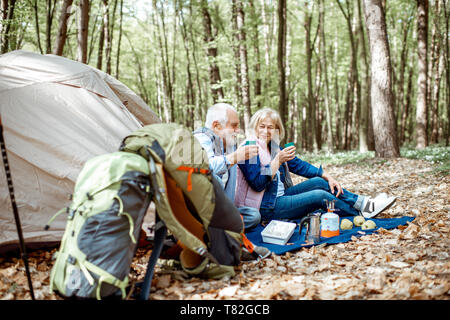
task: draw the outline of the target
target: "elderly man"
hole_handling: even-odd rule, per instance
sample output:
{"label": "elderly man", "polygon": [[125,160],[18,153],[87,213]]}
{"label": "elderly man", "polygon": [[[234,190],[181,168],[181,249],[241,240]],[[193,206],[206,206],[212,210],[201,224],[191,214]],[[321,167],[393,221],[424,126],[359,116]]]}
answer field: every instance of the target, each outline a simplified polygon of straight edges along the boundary
{"label": "elderly man", "polygon": [[[236,163],[247,160],[257,155],[258,151],[258,147],[254,145],[242,146],[236,149],[236,136],[240,132],[238,115],[236,109],[230,105],[225,103],[217,103],[209,108],[206,116],[205,127],[195,130],[194,135],[208,154],[210,169],[223,187],[227,196],[234,202],[236,183]],[[238,209],[242,215],[245,229],[247,230],[259,224],[261,217],[258,210],[250,207],[239,207]],[[254,251],[262,258],[270,255],[270,251],[262,247],[255,247]]]}

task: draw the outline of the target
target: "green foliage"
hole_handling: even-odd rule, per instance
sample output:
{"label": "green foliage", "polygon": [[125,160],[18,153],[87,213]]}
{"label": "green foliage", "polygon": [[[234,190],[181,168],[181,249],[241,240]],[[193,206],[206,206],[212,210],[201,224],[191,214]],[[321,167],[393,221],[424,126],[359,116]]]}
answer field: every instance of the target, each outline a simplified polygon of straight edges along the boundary
{"label": "green foliage", "polygon": [[[364,166],[384,163],[388,161],[384,159],[374,159],[375,152],[371,151],[363,153],[356,151],[343,151],[332,154],[321,150],[320,152],[316,153],[305,152],[297,155],[303,160],[316,165],[339,165],[352,164],[360,166]],[[437,144],[429,146],[421,150],[416,149],[410,146],[402,147],[400,151],[402,157],[410,159],[418,159],[430,162],[435,165],[432,172],[443,176],[450,174],[450,147]]]}
{"label": "green foliage", "polygon": [[332,154],[324,151],[321,151],[317,153],[311,153],[307,152],[299,154],[299,157],[303,160],[313,164],[332,165],[341,165],[346,164],[359,163],[364,160],[374,158],[376,152],[372,151],[362,153],[355,151],[345,151],[337,152]]}
{"label": "green foliage", "polygon": [[446,146],[438,145],[432,145],[420,150],[414,149],[401,148],[401,156],[412,159],[419,159],[429,161],[432,163],[436,164],[436,166],[432,172],[443,175],[447,175],[450,174],[450,147]]}
{"label": "green foliage", "polygon": [[[119,61],[119,79],[144,99],[150,107],[164,119],[164,111],[169,105],[169,99],[163,83],[162,67],[166,64],[173,87],[174,122],[186,123],[185,105],[194,105],[195,120],[204,117],[206,108],[213,103],[209,73],[210,61],[207,55],[207,48],[213,46],[217,48],[217,56],[214,60],[220,71],[222,89],[226,100],[234,103],[239,111],[244,109],[239,103],[236,69],[238,62],[234,49],[237,43],[232,21],[232,0],[156,0],[138,1],[123,0],[123,24],[119,58],[118,51],[120,4],[121,0],[108,0],[112,31],[111,64],[112,75],[116,76],[116,65]],[[296,121],[298,129],[305,125],[301,118],[302,107],[307,104],[307,76],[305,16],[311,15],[311,72],[313,79],[313,94],[317,100],[316,108],[322,112],[322,140],[326,138],[324,70],[320,69],[320,60],[326,57],[329,88],[329,99],[333,136],[337,133],[336,115],[340,116],[340,132],[342,136],[348,77],[350,67],[351,47],[347,22],[336,0],[324,0],[324,30],[326,46],[324,57],[319,50],[319,1],[297,1],[287,1],[287,55],[286,60],[289,71],[287,78],[289,109],[297,101],[299,117],[290,120],[289,127]],[[245,17],[246,42],[252,111],[257,111],[257,106],[279,108],[279,86],[277,58],[278,27],[277,0],[253,1],[253,9],[248,1],[242,0]],[[412,70],[412,90],[408,96],[410,100],[405,136],[407,142],[411,142],[414,136],[417,72],[416,1],[390,0],[386,2],[386,20],[393,72],[393,90],[396,100],[397,125],[401,123],[402,106],[406,102],[408,71]],[[34,6],[34,1],[16,1],[16,8],[10,32],[9,50],[22,49],[39,52]],[[99,41],[103,18],[103,1],[91,1],[88,43],[88,64],[96,68],[99,57]],[[71,59],[77,60],[79,1],[75,0],[72,7],[72,13],[68,21],[68,35],[63,55]],[[357,4],[363,0],[338,0],[346,11],[348,7],[353,16],[351,20],[358,53],[357,62],[359,82],[363,81],[364,59],[357,26],[359,22]],[[431,51],[433,26],[437,23],[443,47],[446,38],[444,9],[438,18],[434,9],[439,0],[430,0],[429,13],[429,46]],[[40,42],[44,54],[47,48],[48,1],[37,1]],[[439,138],[444,140],[449,124],[445,97],[448,93],[444,71],[442,75],[440,102],[438,108],[440,126],[444,128]],[[63,0],[52,2],[56,5],[51,26],[49,45],[53,48],[58,30],[60,12]],[[205,43],[205,34],[203,8],[205,3],[210,14],[214,41],[209,44]],[[188,67],[192,78],[191,83],[195,101],[188,101]],[[262,92],[260,96],[255,95],[255,79],[261,79]],[[406,61],[403,83],[400,84],[402,61]],[[366,31],[364,30],[366,52],[370,55]],[[406,39],[402,36],[407,21],[409,28]],[[103,49],[102,70],[106,70],[105,53]],[[358,122],[356,107],[353,107],[353,118]],[[401,87],[404,93],[401,102],[398,96]],[[351,147],[356,148],[357,133]],[[254,49],[258,43],[259,58]],[[401,57],[405,47],[405,60]],[[256,71],[257,64],[260,70],[258,75]],[[432,73],[430,82],[436,77]],[[157,10],[152,9],[155,1]]]}

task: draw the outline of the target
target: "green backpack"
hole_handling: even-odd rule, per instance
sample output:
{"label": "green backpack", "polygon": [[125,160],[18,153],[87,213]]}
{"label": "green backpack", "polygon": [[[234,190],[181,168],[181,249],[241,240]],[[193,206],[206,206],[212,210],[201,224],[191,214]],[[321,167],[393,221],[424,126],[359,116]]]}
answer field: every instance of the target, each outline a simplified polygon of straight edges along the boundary
{"label": "green backpack", "polygon": [[157,184],[160,189],[155,191],[154,198],[157,216],[164,222],[168,229],[178,241],[177,245],[180,249],[179,258],[183,270],[189,274],[203,276],[210,278],[220,278],[226,275],[235,276],[234,267],[240,263],[241,248],[245,239],[243,232],[243,223],[239,212],[231,201],[225,194],[220,184],[212,175],[209,170],[208,158],[206,152],[190,131],[177,123],[148,125],[134,132],[123,140],[120,150],[141,155],[146,159],[155,162],[154,169],[156,173]]}
{"label": "green backpack", "polygon": [[[206,154],[191,132],[176,124],[155,124],[144,127],[125,138],[119,152],[98,156],[86,162],[77,179],[74,190],[72,204],[58,213],[66,211],[68,216],[67,224],[50,278],[50,288],[65,297],[88,298],[101,298],[120,295],[125,299],[129,271],[135,252],[144,216],[152,200],[155,204],[156,212],[154,245],[141,292],[141,299],[148,299],[154,266],[162,251],[167,229],[175,239],[176,244],[167,250],[172,258],[178,259],[183,270],[188,274],[210,278],[218,278],[235,275],[234,266],[239,264],[243,237],[243,225],[239,212],[224,193],[220,185],[210,173]],[[196,158],[189,160],[189,156]]]}
{"label": "green backpack", "polygon": [[64,211],[68,214],[67,223],[50,277],[50,290],[54,290],[65,297],[90,298],[100,298],[114,295],[119,289],[124,299],[125,297],[131,263],[134,256],[144,216],[151,201],[152,192],[149,181],[149,170],[148,163],[143,157],[123,152],[116,152],[95,157],[86,162],[77,179],[74,190],[72,201],[69,207],[61,210],[58,214]]}

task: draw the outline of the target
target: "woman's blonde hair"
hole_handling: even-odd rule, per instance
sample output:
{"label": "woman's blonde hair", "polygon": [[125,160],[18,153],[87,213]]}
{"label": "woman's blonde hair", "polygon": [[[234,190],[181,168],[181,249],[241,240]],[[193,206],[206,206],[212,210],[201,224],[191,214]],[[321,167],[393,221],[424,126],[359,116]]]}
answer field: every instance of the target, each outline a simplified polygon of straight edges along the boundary
{"label": "woman's blonde hair", "polygon": [[284,138],[285,134],[285,130],[281,120],[279,113],[275,110],[267,107],[257,111],[252,117],[249,124],[249,127],[252,132],[250,133],[256,136],[257,128],[257,125],[258,127],[260,121],[264,119],[269,118],[273,121],[278,131],[278,137],[279,141],[277,141],[278,143]]}

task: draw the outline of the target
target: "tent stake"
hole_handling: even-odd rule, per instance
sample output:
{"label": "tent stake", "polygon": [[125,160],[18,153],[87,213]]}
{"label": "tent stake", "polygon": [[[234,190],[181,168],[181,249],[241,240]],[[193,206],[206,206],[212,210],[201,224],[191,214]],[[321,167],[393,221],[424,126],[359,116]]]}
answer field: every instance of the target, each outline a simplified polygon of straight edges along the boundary
{"label": "tent stake", "polygon": [[23,260],[26,272],[28,283],[29,288],[32,300],[36,300],[34,294],[28,262],[28,259],[24,240],[19,216],[14,194],[13,184],[8,161],[7,156],[6,148],[3,133],[3,128],[1,119],[0,115],[0,144],[3,161],[4,166],[8,185],[10,198],[13,210],[16,226],[19,238],[19,246],[22,260]]}

